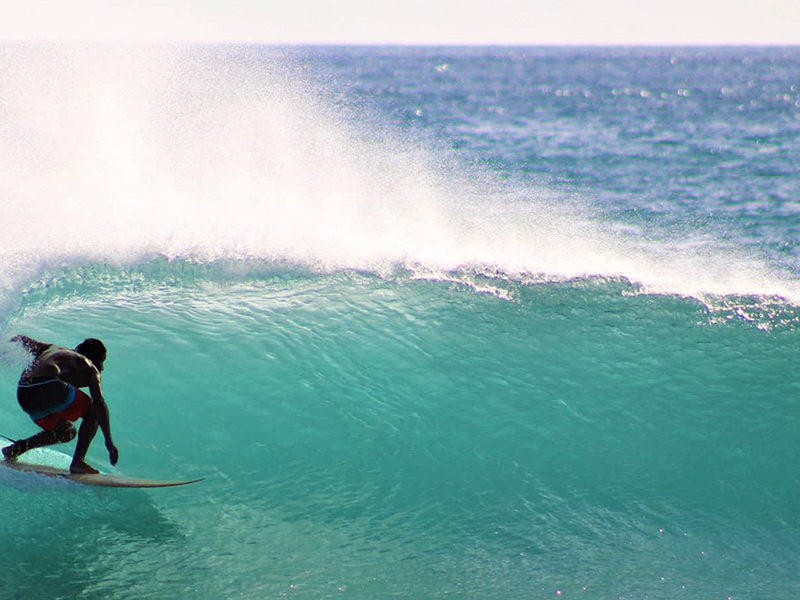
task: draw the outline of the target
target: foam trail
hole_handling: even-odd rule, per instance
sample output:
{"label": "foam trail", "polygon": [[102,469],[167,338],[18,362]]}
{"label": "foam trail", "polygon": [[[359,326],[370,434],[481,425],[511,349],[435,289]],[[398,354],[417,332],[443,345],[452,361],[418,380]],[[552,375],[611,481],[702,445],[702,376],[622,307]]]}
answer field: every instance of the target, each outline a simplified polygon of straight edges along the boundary
{"label": "foam trail", "polygon": [[41,271],[74,261],[131,263],[154,255],[203,261],[250,259],[289,261],[324,269],[363,269],[384,272],[400,266],[432,274],[463,269],[495,269],[513,277],[529,275],[562,278],[596,275],[631,278],[649,291],[685,294],[776,294],[800,303],[799,283],[734,250],[652,243],[613,232],[588,215],[564,206],[543,189],[493,182],[474,172],[458,171],[441,156],[390,135],[357,131],[295,81],[274,55],[220,48],[188,49],[109,46],[6,46],[0,54],[4,77],[0,93],[0,191],[5,213],[0,229],[0,285],[6,297]]}

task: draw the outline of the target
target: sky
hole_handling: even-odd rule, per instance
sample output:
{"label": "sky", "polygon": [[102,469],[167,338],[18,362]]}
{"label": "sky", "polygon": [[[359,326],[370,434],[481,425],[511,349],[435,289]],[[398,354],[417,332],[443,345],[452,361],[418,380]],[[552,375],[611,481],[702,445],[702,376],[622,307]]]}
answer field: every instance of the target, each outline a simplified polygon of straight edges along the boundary
{"label": "sky", "polygon": [[620,45],[723,44],[727,45],[800,44],[800,0],[266,0],[0,0],[0,41],[23,40],[157,42],[238,42],[276,44],[383,44]]}

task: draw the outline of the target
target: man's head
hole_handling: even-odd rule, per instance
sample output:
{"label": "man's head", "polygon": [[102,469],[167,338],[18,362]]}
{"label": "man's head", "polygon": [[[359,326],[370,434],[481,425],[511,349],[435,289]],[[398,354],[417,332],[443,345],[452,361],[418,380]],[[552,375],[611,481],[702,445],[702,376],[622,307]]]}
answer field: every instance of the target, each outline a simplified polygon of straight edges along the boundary
{"label": "man's head", "polygon": [[92,338],[88,338],[76,346],[75,351],[89,359],[101,373],[103,370],[103,364],[106,358],[107,354],[106,348],[102,342],[98,339]]}

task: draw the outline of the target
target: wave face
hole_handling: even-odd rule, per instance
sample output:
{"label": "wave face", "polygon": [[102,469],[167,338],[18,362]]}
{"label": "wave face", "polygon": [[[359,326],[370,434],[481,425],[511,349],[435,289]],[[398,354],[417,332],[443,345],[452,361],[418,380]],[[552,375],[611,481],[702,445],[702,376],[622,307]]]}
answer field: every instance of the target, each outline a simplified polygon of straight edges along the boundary
{"label": "wave face", "polygon": [[[800,186],[790,165],[798,158],[797,50],[277,49],[224,47],[164,48],[13,46],[0,51],[0,194],[0,316],[6,339],[16,332],[70,346],[93,335],[110,347],[103,380],[124,474],[161,478],[206,476],[201,484],[164,492],[101,491],[0,472],[0,496],[7,512],[0,530],[16,554],[0,568],[0,598],[296,598],[797,597],[798,585],[797,376],[793,367],[800,348],[796,202]],[[15,381],[27,358],[9,342],[0,365],[8,402],[0,404],[4,434],[17,438],[36,431],[13,400]],[[89,459],[107,469],[100,439]]]}

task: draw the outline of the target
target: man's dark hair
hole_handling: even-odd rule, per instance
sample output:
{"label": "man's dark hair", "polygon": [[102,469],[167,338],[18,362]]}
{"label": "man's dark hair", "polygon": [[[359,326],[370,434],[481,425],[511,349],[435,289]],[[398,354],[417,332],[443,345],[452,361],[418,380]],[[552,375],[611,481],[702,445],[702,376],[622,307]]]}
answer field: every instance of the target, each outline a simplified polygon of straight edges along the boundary
{"label": "man's dark hair", "polygon": [[100,367],[106,358],[107,352],[106,348],[101,340],[94,338],[88,338],[76,346],[75,351],[84,356]]}

